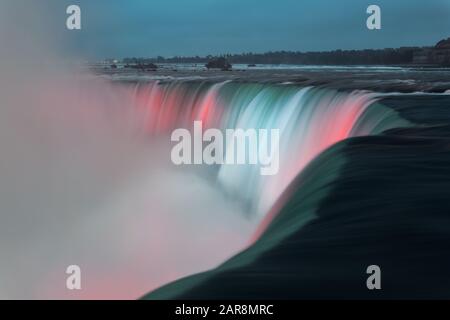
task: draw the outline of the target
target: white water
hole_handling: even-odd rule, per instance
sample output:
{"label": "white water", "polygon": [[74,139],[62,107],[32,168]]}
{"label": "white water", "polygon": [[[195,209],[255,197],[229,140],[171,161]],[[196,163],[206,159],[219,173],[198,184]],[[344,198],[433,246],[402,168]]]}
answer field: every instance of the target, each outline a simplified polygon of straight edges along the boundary
{"label": "white water", "polygon": [[[169,161],[166,141],[150,140],[137,129],[129,91],[61,66],[66,64],[56,43],[51,43],[53,32],[43,23],[51,18],[38,3],[22,0],[2,2],[0,6],[0,149],[2,157],[0,164],[0,298],[40,299],[45,298],[71,299],[86,298],[106,299],[113,298],[134,299],[169,281],[216,266],[246,245],[256,223],[247,219],[236,204],[225,199],[221,193],[203,179],[189,172],[175,171]],[[82,272],[82,291],[66,290],[66,267],[73,264],[80,265]],[[22,25],[15,21],[29,21]]]}

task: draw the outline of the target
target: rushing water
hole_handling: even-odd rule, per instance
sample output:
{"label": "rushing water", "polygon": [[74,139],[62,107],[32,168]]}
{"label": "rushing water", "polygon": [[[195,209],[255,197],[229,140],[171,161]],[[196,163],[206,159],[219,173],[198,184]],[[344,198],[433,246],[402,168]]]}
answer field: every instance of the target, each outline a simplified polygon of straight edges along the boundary
{"label": "rushing water", "polygon": [[[25,69],[27,77],[1,77],[1,96],[2,102],[0,147],[3,153],[3,161],[0,167],[1,178],[0,271],[0,296],[7,298],[135,298],[170,281],[213,267],[247,246],[258,225],[267,215],[289,184],[311,160],[330,145],[352,136],[373,134],[400,124],[401,120],[393,111],[372,103],[378,98],[373,93],[361,91],[340,92],[332,89],[242,82],[182,81],[136,83],[112,83],[84,75],[42,71],[31,73]],[[257,165],[229,165],[177,167],[170,162],[171,131],[181,127],[191,129],[194,120],[202,120],[205,127],[222,129],[241,128],[280,128],[280,170],[276,176],[261,176]],[[65,290],[65,267],[76,263],[82,267],[85,286],[79,294]]]}
{"label": "rushing water", "polygon": [[146,131],[152,134],[160,134],[167,133],[179,127],[192,128],[193,122],[201,120],[205,127],[222,129],[280,129],[280,137],[278,149],[280,154],[280,171],[275,176],[261,176],[259,165],[218,165],[213,176],[218,185],[227,193],[242,200],[246,204],[249,211],[263,217],[297,174],[315,157],[322,151],[337,142],[350,137],[374,134],[398,125],[401,121],[393,112],[379,105],[370,107],[377,97],[374,93],[362,91],[344,92],[324,88],[272,85],[226,81],[218,83],[204,82],[187,82],[176,81],[167,83],[152,82],[136,84],[134,88],[135,106],[145,113],[143,125]]}

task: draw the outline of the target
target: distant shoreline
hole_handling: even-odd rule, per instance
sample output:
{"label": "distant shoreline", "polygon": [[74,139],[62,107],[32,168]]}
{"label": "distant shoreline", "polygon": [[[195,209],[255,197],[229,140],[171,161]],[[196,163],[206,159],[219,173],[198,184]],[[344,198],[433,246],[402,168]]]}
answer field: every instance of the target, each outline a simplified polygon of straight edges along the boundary
{"label": "distant shoreline", "polygon": [[250,53],[213,55],[189,57],[183,56],[178,56],[167,58],[160,56],[151,58],[135,57],[130,57],[122,59],[109,59],[103,60],[105,64],[115,64],[120,63],[131,66],[177,63],[206,64],[212,61],[222,60],[230,64],[246,64],[250,66],[257,65],[296,65],[353,66],[358,65],[367,66],[382,66],[421,67],[426,68],[431,67],[450,67],[450,38],[439,41],[435,46],[429,47],[408,47],[377,49],[349,50],[340,50],[317,52],[283,51],[273,51],[262,53]]}

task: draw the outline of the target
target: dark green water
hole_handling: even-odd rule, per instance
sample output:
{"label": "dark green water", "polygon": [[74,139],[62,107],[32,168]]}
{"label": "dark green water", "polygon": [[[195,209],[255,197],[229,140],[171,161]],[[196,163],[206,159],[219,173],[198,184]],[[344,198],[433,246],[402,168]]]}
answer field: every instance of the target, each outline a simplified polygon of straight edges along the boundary
{"label": "dark green water", "polygon": [[[168,285],[146,296],[147,299],[288,299],[304,298],[347,299],[450,298],[450,95],[409,96],[386,97],[380,103],[395,110],[414,125],[410,128],[392,129],[375,136],[350,138],[333,146],[313,161],[291,185],[292,193],[280,213],[259,240],[252,246],[214,270],[187,278]],[[381,290],[368,290],[366,268],[370,265],[378,265],[381,269]]]}

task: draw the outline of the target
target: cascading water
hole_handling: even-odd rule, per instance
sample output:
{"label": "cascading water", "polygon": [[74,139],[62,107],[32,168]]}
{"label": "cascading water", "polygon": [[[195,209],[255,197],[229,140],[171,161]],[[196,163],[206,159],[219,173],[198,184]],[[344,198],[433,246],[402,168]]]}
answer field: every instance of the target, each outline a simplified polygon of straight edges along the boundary
{"label": "cascading water", "polygon": [[[297,86],[234,82],[217,83],[188,81],[154,82],[133,84],[111,83],[90,75],[39,71],[27,75],[26,81],[1,75],[0,149],[3,153],[3,161],[0,167],[2,219],[0,226],[0,296],[11,298],[135,298],[164,284],[185,276],[214,267],[246,246],[254,231],[295,176],[321,151],[334,143],[351,136],[377,133],[400,123],[396,113],[372,103],[377,98],[370,92],[345,93],[323,88],[301,88]],[[280,129],[280,167],[277,175],[261,177],[259,165],[198,165],[194,171],[184,167],[176,168],[170,161],[170,132],[181,127],[191,129],[194,120],[201,120],[206,128],[276,128]],[[88,284],[77,296],[65,289],[65,267],[78,263],[85,271],[83,281]],[[19,267],[23,275],[19,281],[15,276]],[[245,205],[236,206],[234,199]]]}
{"label": "cascading water", "polygon": [[[187,81],[152,82],[126,86],[121,83],[112,84],[80,73],[67,65],[68,51],[55,39],[67,38],[66,33],[60,35],[54,30],[62,30],[59,11],[48,6],[15,0],[1,2],[0,8],[0,149],[2,153],[0,170],[0,298],[33,299],[121,298],[132,299],[173,280],[214,267],[244,247],[256,227],[254,222],[263,218],[292,179],[320,152],[332,144],[351,136],[377,133],[400,123],[398,117],[387,109],[369,105],[377,97],[367,92],[346,93],[322,88],[302,88],[292,85],[228,82],[219,83]],[[257,165],[200,167],[216,184],[205,183],[202,179],[167,165],[171,151],[140,133],[162,136],[156,142],[171,143],[167,136],[173,129],[181,127],[191,128],[194,120],[202,120],[205,127],[222,129],[235,128],[280,128],[280,172],[274,176],[261,176]],[[82,291],[66,290],[66,267],[73,264],[82,267]],[[241,209],[222,196],[224,192],[241,199],[254,219],[247,219]]]}
{"label": "cascading water", "polygon": [[246,83],[228,81],[217,83],[187,81],[189,82],[176,81],[165,83],[155,82],[139,83],[133,88],[134,102],[139,109],[144,112],[144,126],[146,131],[152,134],[167,133],[179,127],[191,129],[194,121],[202,121],[205,127],[221,129],[280,129],[280,137],[278,149],[280,154],[279,172],[272,176],[264,176],[260,174],[260,165],[234,165],[222,164],[216,166],[214,176],[216,183],[224,192],[240,199],[246,206],[248,211],[264,217],[292,180],[305,166],[321,152],[333,144],[347,138],[372,134],[400,125],[403,121],[396,116],[394,112],[379,105],[370,107],[377,97],[374,93],[362,91],[344,92],[324,88],[304,87],[270,84]]}

